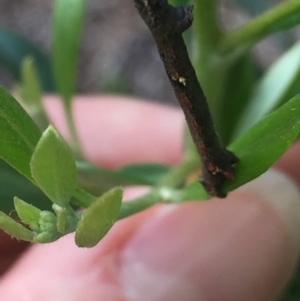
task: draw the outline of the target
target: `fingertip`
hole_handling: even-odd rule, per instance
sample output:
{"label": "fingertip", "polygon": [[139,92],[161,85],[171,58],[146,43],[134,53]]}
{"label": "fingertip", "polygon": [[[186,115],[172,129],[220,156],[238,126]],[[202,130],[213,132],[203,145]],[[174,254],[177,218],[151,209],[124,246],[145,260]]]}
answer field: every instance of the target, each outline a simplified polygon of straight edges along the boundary
{"label": "fingertip", "polygon": [[[115,224],[114,226],[98,245],[92,248],[79,248],[75,245],[74,234],[70,234],[63,237],[54,243],[34,245],[17,261],[11,270],[2,277],[0,285],[1,300],[11,300],[34,301],[41,300],[45,301],[60,300],[84,300],[95,301],[100,300],[121,301],[125,301],[122,288],[119,286],[118,275],[120,263],[119,256],[119,251],[127,242],[139,226],[158,209],[154,206],[148,210],[137,214],[127,219],[124,219]],[[126,193],[128,197],[141,193],[139,192],[132,190]]]}
{"label": "fingertip", "polygon": [[[263,193],[259,193],[258,189],[268,189],[269,184],[266,178],[260,178],[261,185],[254,184],[255,189],[247,189],[233,193],[225,200],[214,199],[208,202],[190,202],[177,206],[172,205],[159,210],[153,218],[145,222],[132,237],[126,246],[123,255],[122,280],[129,299],[135,296],[147,295],[147,301],[174,300],[231,300],[257,301],[272,300],[279,296],[293,272],[299,253],[299,237],[295,235],[295,228],[299,229],[300,213],[299,206],[294,206],[299,194],[293,183],[288,183],[289,179],[277,177],[272,177],[273,185],[270,189],[279,184],[278,190],[274,190],[274,195],[283,187],[291,192],[271,197]],[[278,206],[279,198],[282,204]]]}
{"label": "fingertip", "polygon": [[[181,158],[181,147],[183,116],[179,110],[161,105],[125,97],[111,96],[79,96],[74,98],[74,115],[80,138],[86,155],[88,159],[97,164],[109,167],[115,167],[130,163],[146,161],[149,162],[159,162],[167,164],[174,164]],[[46,106],[51,118],[63,135],[67,137],[67,128],[62,108],[56,96],[48,96],[45,100]]]}

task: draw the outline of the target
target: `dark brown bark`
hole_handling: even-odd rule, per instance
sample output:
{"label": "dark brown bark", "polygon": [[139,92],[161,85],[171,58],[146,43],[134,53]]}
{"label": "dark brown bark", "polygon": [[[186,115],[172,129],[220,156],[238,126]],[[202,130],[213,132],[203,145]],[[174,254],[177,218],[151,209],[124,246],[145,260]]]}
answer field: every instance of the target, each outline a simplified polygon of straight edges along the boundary
{"label": "dark brown bark", "polygon": [[185,115],[190,131],[202,161],[202,171],[200,177],[200,181],[204,187],[212,196],[225,197],[226,195],[222,190],[222,186],[225,180],[234,178],[234,170],[233,165],[238,160],[236,156],[222,145],[216,133],[205,95],[197,79],[195,71],[191,63],[182,35],[183,32],[191,26],[193,19],[193,6],[177,7],[170,6],[167,0],[134,0],[136,6],[142,18],[149,28],[156,42],[159,53],[172,86]]}

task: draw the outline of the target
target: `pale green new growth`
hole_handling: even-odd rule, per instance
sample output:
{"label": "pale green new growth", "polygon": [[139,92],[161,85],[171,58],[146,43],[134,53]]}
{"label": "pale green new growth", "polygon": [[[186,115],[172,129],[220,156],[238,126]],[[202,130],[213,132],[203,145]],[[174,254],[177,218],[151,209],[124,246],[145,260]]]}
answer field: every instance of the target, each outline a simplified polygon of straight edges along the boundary
{"label": "pale green new growth", "polygon": [[62,207],[67,206],[74,192],[76,185],[77,174],[75,162],[72,152],[66,143],[53,126],[49,126],[47,130],[43,134],[36,147],[32,156],[30,164],[32,176],[37,184],[52,201]]}
{"label": "pale green new growth", "polygon": [[14,200],[14,205],[17,213],[19,217],[23,223],[28,225],[32,230],[38,232],[40,228],[39,223],[40,219],[40,215],[42,211],[34,206],[31,205],[25,202],[17,197],[15,197]]}
{"label": "pale green new growth", "polygon": [[8,234],[18,239],[20,239],[26,241],[32,241],[35,233],[27,229],[10,217],[8,216],[4,213],[0,211],[0,228],[6,232]]}
{"label": "pale green new growth", "polygon": [[114,188],[109,191],[100,197],[85,210],[82,215],[77,227],[76,232],[75,238],[76,244],[80,247],[92,247],[96,245],[106,234],[114,224],[118,218],[119,213],[121,205],[123,190],[119,188]]}

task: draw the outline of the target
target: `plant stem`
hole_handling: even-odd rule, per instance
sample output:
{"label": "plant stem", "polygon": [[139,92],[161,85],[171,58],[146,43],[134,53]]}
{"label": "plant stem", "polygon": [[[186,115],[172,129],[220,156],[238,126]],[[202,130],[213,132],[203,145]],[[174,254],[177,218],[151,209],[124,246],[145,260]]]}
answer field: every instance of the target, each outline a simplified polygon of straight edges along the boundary
{"label": "plant stem", "polygon": [[135,0],[135,4],[142,18],[148,26],[156,42],[159,53],[172,86],[185,115],[189,128],[202,162],[202,172],[200,177],[200,181],[208,192],[214,196],[225,197],[226,195],[222,190],[222,185],[226,178],[234,178],[234,169],[232,165],[237,162],[237,157],[222,145],[215,131],[208,105],[203,91],[197,79],[195,71],[191,63],[182,37],[182,33],[191,26],[193,21],[192,6],[180,7],[176,8],[168,4],[167,0]]}
{"label": "plant stem", "polygon": [[170,188],[162,187],[157,187],[159,188],[154,188],[149,192],[142,196],[133,200],[127,201],[122,203],[121,209],[120,211],[119,218],[117,219],[122,219],[146,209],[156,204],[163,202],[173,202],[173,199],[176,199],[176,197],[172,195],[177,192],[176,191]]}
{"label": "plant stem", "polygon": [[192,172],[197,170],[200,166],[199,163],[199,157],[197,156],[190,156],[185,159],[177,166],[171,169],[171,171],[167,173],[167,175],[159,182],[158,186],[173,187],[177,187],[183,185],[186,180],[186,179]]}
{"label": "plant stem", "polygon": [[270,34],[281,30],[290,28],[299,22],[300,2],[299,0],[288,0],[290,1],[285,1],[273,8],[253,19],[247,23],[233,30],[223,37],[220,47],[222,53],[227,54],[231,52],[241,54],[245,52],[261,39],[266,36]]}
{"label": "plant stem", "polygon": [[73,196],[76,200],[76,204],[83,207],[83,208],[87,208],[98,198],[94,196],[78,186],[75,189]]}
{"label": "plant stem", "polygon": [[144,210],[152,206],[160,203],[171,204],[179,204],[185,202],[189,200],[208,200],[211,196],[202,188],[204,187],[197,185],[200,189],[196,191],[195,187],[190,185],[189,189],[178,190],[174,188],[168,187],[157,187],[152,189],[144,195],[135,199],[123,202],[121,208],[120,213],[118,219],[122,219],[129,216]]}
{"label": "plant stem", "polygon": [[71,142],[70,141],[72,149],[74,152],[77,159],[82,159],[83,157],[83,153],[78,135],[76,129],[73,116],[72,108],[71,106],[72,102],[70,101],[64,101],[64,110],[66,118],[68,128],[70,136]]}

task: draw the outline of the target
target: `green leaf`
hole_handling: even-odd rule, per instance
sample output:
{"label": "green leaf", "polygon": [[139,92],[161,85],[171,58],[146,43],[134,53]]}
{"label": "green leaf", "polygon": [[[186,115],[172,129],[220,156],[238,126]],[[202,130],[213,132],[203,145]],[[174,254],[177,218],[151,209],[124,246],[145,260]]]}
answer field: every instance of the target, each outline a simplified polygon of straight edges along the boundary
{"label": "green leaf", "polygon": [[[226,181],[223,190],[227,192],[231,191],[248,182],[254,179],[266,171],[279,159],[295,140],[300,132],[300,95],[298,95],[256,124],[246,133],[228,147],[238,156],[240,160],[236,165],[236,172],[235,179]],[[179,191],[177,198],[179,203],[186,200],[203,200],[210,197],[199,183],[196,181]]]}
{"label": "green leaf", "polygon": [[20,81],[21,77],[21,69],[22,63],[25,58],[29,56],[33,58],[36,62],[38,75],[42,85],[44,91],[49,92],[55,91],[51,63],[49,59],[38,47],[28,40],[20,35],[0,25],[0,63],[16,80]]}
{"label": "green leaf", "polygon": [[151,163],[142,163],[138,164],[133,164],[124,166],[118,169],[117,172],[121,175],[136,182],[141,184],[148,185],[154,185],[160,182],[166,174],[170,171],[171,167],[166,165]]}
{"label": "green leaf", "polygon": [[37,232],[39,229],[39,222],[41,211],[40,209],[25,202],[17,197],[16,198],[15,196],[14,201],[15,208],[19,217],[23,223],[28,225],[31,229]]}
{"label": "green leaf", "polygon": [[219,48],[223,55],[228,54],[232,59],[239,56],[247,51],[259,41],[273,33],[291,28],[299,24],[300,22],[300,2],[297,0],[286,0],[263,13],[252,19],[243,25],[237,28],[232,30],[225,35],[219,45]]}
{"label": "green leaf", "polygon": [[78,184],[87,190],[91,193],[98,195],[116,186],[127,186],[137,184],[133,181],[129,179],[125,176],[121,175],[116,171],[101,167],[96,166],[91,164],[87,162],[83,162],[77,161],[76,164],[78,172]]}
{"label": "green leaf", "polygon": [[223,91],[221,97],[217,102],[219,109],[215,113],[215,122],[218,134],[225,145],[228,145],[232,137],[233,131],[238,121],[238,118],[249,101],[254,82],[255,70],[249,55],[247,54],[242,57],[236,62],[231,67],[227,72],[227,73],[223,87]]}
{"label": "green leaf", "polygon": [[170,170],[169,166],[159,164],[151,163],[147,163],[127,165],[115,170],[111,170],[106,168],[95,166],[89,163],[77,161],[76,164],[78,171],[78,181],[81,186],[86,188],[87,190],[96,194],[102,193],[116,186],[143,185],[154,185],[160,182],[160,181],[166,174]]}
{"label": "green leaf", "polygon": [[76,169],[74,157],[71,151],[66,143],[53,126],[49,126],[47,130],[44,132],[35,149],[30,163],[32,175],[37,184],[52,201],[62,207],[65,207],[68,203],[73,194],[76,184]]}
{"label": "green leaf", "polygon": [[40,137],[41,133],[37,126],[26,112],[12,96],[2,87],[0,87],[0,157],[29,179],[29,180],[33,181],[31,174],[29,163],[34,149],[37,144]]}
{"label": "green leaf", "polygon": [[300,42],[299,42],[281,56],[268,70],[260,81],[253,95],[248,103],[248,106],[244,109],[244,113],[242,114],[234,136],[237,137],[245,132],[265,116],[281,105],[290,98],[300,80]]}
{"label": "green leaf", "polygon": [[121,205],[122,197],[122,189],[118,188],[114,188],[106,193],[100,197],[93,203],[84,211],[80,220],[78,224],[76,232],[75,239],[76,244],[80,247],[92,247],[96,245],[107,233],[118,218],[119,213]]}
{"label": "green leaf", "polygon": [[295,140],[300,132],[300,95],[297,95],[285,104],[256,124],[247,132],[230,145],[229,149],[236,153],[240,160],[236,167],[236,176],[234,181],[228,181],[224,187],[225,191],[230,191],[257,177],[264,172],[274,163],[278,160]]}
{"label": "green leaf", "polygon": [[[267,0],[263,1],[259,0],[236,0],[237,5],[245,9],[250,16],[254,17],[263,13],[269,9],[273,6],[274,6],[274,2],[271,0]],[[272,38],[273,41],[282,53],[281,49],[282,50],[286,49],[289,47],[293,44],[294,44],[295,38],[293,37],[293,33],[289,31],[285,31],[283,32],[279,32],[273,35]]]}
{"label": "green leaf", "polygon": [[35,233],[27,229],[17,222],[2,212],[0,210],[0,227],[3,231],[12,236],[18,239],[26,241],[32,241]]}
{"label": "green leaf", "polygon": [[35,122],[39,127],[39,128],[44,129],[48,126],[49,122],[48,117],[44,108],[42,101],[42,89],[41,89],[34,61],[32,57],[26,57],[22,65],[22,80],[20,84],[16,88],[16,93],[20,96],[20,100],[26,107],[27,111]]}
{"label": "green leaf", "polygon": [[291,5],[290,9],[286,9],[287,13],[285,18],[283,18],[277,22],[273,22],[275,23],[271,26],[270,27],[270,33],[285,30],[287,30],[296,26],[300,23],[300,8],[298,0],[291,0],[289,1],[292,5],[292,3],[295,3],[295,7]]}
{"label": "green leaf", "polygon": [[53,42],[53,64],[55,81],[59,92],[66,103],[69,104],[74,91],[76,76],[76,69],[80,39],[83,25],[86,4],[86,0],[56,0],[54,6],[53,35],[54,33]]}
{"label": "green leaf", "polygon": [[259,15],[243,25],[233,30],[229,31],[220,44],[220,48],[223,53],[230,54],[237,57],[246,51],[263,38],[273,33],[291,28],[299,24],[300,22],[300,4],[299,0],[286,0],[270,9],[264,13]]}
{"label": "green leaf", "polygon": [[41,107],[42,103],[42,91],[39,82],[34,61],[32,57],[26,57],[23,62],[22,65],[22,71],[21,69],[22,74],[21,79],[22,77],[22,82],[19,86],[19,92],[22,99],[26,105],[30,106],[31,107]]}

